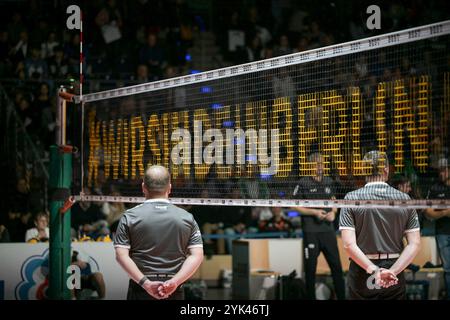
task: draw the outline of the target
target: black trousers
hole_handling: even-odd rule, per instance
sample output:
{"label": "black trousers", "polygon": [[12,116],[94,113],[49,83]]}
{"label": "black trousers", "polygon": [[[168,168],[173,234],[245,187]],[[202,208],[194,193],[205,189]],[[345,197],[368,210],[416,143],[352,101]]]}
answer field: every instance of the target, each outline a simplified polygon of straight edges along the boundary
{"label": "black trousers", "polygon": [[308,299],[316,299],[315,293],[316,273],[318,257],[322,251],[330,268],[333,280],[334,287],[337,299],[341,300],[345,300],[345,285],[342,268],[339,255],[336,236],[335,232],[331,231],[329,232],[304,232],[303,238],[304,254],[305,278]]}
{"label": "black trousers", "polygon": [[[397,285],[392,286],[388,288],[381,288],[377,289],[375,286],[374,279],[362,268],[354,262],[351,261],[347,278],[349,290],[350,299],[355,300],[404,300],[406,297],[406,286],[403,272],[398,275],[397,276],[399,280]],[[396,259],[387,259],[385,260],[373,260],[371,261],[379,267],[388,269],[395,263]]]}
{"label": "black trousers", "polygon": [[[132,280],[130,280],[129,285],[127,296],[127,300],[158,300],[147,293],[145,289],[144,289],[138,284]],[[182,285],[175,290],[176,291],[165,300],[184,300],[184,289]],[[170,278],[162,277],[149,277],[149,281],[166,281]]]}

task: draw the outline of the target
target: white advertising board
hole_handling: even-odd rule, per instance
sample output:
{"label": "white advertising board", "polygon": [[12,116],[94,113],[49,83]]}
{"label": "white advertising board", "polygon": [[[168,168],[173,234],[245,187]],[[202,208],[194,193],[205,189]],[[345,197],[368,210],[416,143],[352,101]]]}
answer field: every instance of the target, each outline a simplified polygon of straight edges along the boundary
{"label": "white advertising board", "polygon": [[[46,298],[45,297],[48,286],[48,243],[31,244],[23,243],[6,243],[0,245],[0,299],[13,300],[33,300]],[[128,287],[128,278],[126,274],[120,267],[116,261],[112,243],[81,242],[79,243],[72,243],[72,249],[79,252],[88,263],[89,272],[100,272],[103,276],[105,283],[106,290],[105,299],[119,300],[125,299]],[[86,271],[82,270],[82,274]]]}

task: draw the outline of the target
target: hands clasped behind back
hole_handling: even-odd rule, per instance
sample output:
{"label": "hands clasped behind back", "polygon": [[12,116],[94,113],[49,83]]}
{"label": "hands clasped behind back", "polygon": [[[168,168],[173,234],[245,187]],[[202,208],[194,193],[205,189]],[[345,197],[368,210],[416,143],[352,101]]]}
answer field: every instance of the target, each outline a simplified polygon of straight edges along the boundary
{"label": "hands clasped behind back", "polygon": [[174,280],[171,279],[164,282],[162,281],[152,281],[148,280],[144,283],[143,287],[147,292],[148,294],[156,299],[160,300],[161,299],[166,299],[177,289],[178,285]]}

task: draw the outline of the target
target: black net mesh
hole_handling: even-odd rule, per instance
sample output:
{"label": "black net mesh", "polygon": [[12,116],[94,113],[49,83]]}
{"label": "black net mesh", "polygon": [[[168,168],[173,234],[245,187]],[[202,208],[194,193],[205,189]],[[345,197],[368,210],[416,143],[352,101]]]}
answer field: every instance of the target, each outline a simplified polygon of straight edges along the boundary
{"label": "black net mesh", "polygon": [[[84,102],[84,120],[82,173],[75,177],[85,194],[97,194],[138,197],[142,195],[141,184],[145,168],[152,164],[161,164],[169,168],[172,176],[172,196],[176,198],[266,199],[308,199],[307,193],[298,189],[309,185],[297,183],[304,177],[322,175],[331,179],[331,191],[337,199],[343,199],[346,193],[364,185],[367,177],[386,170],[389,184],[410,194],[413,199],[436,199],[430,191],[434,185],[443,181],[447,166],[450,98],[450,68],[449,35],[383,47],[375,39],[369,50],[355,53],[341,54],[345,46],[333,47],[334,56],[328,57],[320,50],[283,57],[283,62],[299,61],[287,66],[278,66],[280,58],[228,69],[230,76],[198,82],[200,75],[191,75],[192,83],[183,85],[183,78],[173,81],[169,88],[163,81],[159,89],[132,95],[133,89],[117,89],[120,96]],[[374,149],[387,159],[375,165],[363,157]],[[388,41],[397,41],[394,34]],[[226,72],[218,70],[219,77]]]}

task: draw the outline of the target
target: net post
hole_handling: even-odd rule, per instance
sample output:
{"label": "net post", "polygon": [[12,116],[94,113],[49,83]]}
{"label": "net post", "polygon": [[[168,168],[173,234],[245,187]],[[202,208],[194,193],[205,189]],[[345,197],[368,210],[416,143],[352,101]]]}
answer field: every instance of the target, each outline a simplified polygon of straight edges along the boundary
{"label": "net post", "polygon": [[61,208],[64,207],[65,201],[70,198],[72,179],[72,148],[66,147],[66,100],[63,95],[67,92],[64,88],[60,88],[57,95],[58,99],[58,107],[57,111],[58,127],[56,135],[56,145],[50,146],[49,194],[50,206],[50,231],[49,254],[49,297],[52,299],[70,299],[71,295],[67,283],[68,276],[67,271],[71,261],[71,215],[70,208],[62,213]]}
{"label": "net post", "polygon": [[62,85],[58,90],[57,95],[57,116],[56,114],[57,120],[56,141],[56,145],[65,145],[66,143],[66,100],[64,97],[67,92],[66,87],[65,89]]}

